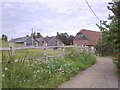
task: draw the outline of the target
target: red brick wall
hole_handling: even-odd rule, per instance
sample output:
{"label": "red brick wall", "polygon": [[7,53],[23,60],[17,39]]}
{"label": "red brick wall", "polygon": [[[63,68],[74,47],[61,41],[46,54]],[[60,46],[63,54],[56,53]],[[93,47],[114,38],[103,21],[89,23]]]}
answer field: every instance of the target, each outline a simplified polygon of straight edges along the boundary
{"label": "red brick wall", "polygon": [[74,40],[73,43],[75,45],[81,46],[87,44],[88,40]]}

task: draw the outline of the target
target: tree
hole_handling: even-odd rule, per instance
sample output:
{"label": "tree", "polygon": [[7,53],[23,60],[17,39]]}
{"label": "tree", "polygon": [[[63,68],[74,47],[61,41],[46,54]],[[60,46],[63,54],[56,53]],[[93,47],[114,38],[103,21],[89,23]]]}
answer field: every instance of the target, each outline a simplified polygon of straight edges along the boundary
{"label": "tree", "polygon": [[[109,50],[112,49],[111,52],[113,56],[114,56],[114,62],[115,60],[117,67],[118,65],[118,73],[120,77],[120,1],[118,2],[113,2],[107,3],[110,5],[106,8],[109,8],[107,9],[113,12],[113,13],[112,17],[111,15],[109,15],[108,20],[112,20],[111,21],[108,25],[106,22],[107,21],[102,21],[102,26],[97,25],[101,30],[102,34],[102,38],[100,39],[98,44],[96,45],[96,49],[99,49],[97,50],[99,53],[99,50],[101,55],[101,53],[105,54],[102,52],[110,52]],[[102,49],[100,48],[101,46],[102,48]]]}
{"label": "tree", "polygon": [[26,35],[26,37],[29,37],[29,35]]}
{"label": "tree", "polygon": [[8,41],[8,39],[7,35],[2,34],[2,40],[7,41]]}
{"label": "tree", "polygon": [[[102,45],[101,52],[99,53],[103,53],[105,56],[104,51],[105,53],[107,49],[107,52],[110,52],[109,49],[110,51],[110,47],[111,49],[111,54],[113,54],[117,52],[120,52],[120,45],[119,41],[120,43],[119,39],[120,41],[120,35],[119,37],[120,33],[120,28],[119,30],[120,26],[119,24],[120,24],[119,20],[120,22],[120,10],[119,12],[120,8],[120,2],[111,2],[107,4],[109,4],[109,6],[107,6],[108,10],[112,11],[114,15],[113,16],[109,15],[108,20],[112,20],[111,21],[108,25],[107,22],[108,21],[101,21],[101,26],[97,24],[97,25],[100,29],[102,33],[102,38],[100,40],[98,45],[95,46],[99,47],[97,46],[101,47],[99,46]],[[107,55],[109,55],[108,53]]]}
{"label": "tree", "polygon": [[58,31],[57,33],[57,37],[66,45],[70,45],[74,43],[73,42],[74,36],[72,35],[67,34],[69,33],[60,33],[60,35]]}
{"label": "tree", "polygon": [[112,16],[110,16],[110,14],[108,19],[112,20],[110,24],[109,30],[110,38],[111,39],[113,43],[115,48],[115,52],[120,52],[120,2],[112,2],[108,4],[111,6],[108,6],[108,9],[112,11],[114,15]]}
{"label": "tree", "polygon": [[42,33],[37,32],[37,33],[36,37],[39,38],[44,37],[40,34]]}
{"label": "tree", "polygon": [[33,35],[34,38],[36,38],[36,32],[34,32]]}
{"label": "tree", "polygon": [[36,32],[38,33],[35,32],[30,35],[33,36],[35,38],[39,38],[44,37],[40,34],[42,33]]}
{"label": "tree", "polygon": [[112,16],[109,15],[109,19],[112,20],[110,24],[109,30],[110,36],[111,39],[115,49],[114,50],[115,53],[114,54],[115,60],[113,61],[116,61],[116,65],[118,66],[118,74],[120,77],[120,1],[118,2],[113,2],[108,4],[111,6],[108,6],[108,9],[112,11],[114,15]]}

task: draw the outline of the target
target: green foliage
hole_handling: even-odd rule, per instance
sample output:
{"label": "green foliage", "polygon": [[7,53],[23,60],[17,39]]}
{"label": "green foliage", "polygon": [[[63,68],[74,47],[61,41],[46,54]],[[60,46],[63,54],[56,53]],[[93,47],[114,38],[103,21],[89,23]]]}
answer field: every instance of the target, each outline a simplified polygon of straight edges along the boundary
{"label": "green foliage", "polygon": [[2,40],[7,41],[8,41],[8,39],[7,35],[2,34]]}
{"label": "green foliage", "polygon": [[[3,63],[2,66],[2,72],[3,70],[2,77],[2,87],[5,88],[53,88],[57,87],[65,81],[70,79],[70,78],[78,73],[83,70],[84,70],[92,65],[96,62],[96,60],[95,56],[90,53],[89,53],[84,52],[80,54],[78,53],[72,53],[72,55],[63,59],[58,58],[54,59],[51,59],[46,63],[42,61],[37,61],[21,62]],[[14,58],[12,58],[12,61],[14,61]]]}
{"label": "green foliage", "polygon": [[44,37],[40,34],[42,33],[36,32],[38,33],[35,32],[31,34],[32,37],[32,34],[34,38],[41,38]]}
{"label": "green foliage", "polygon": [[109,30],[110,34],[111,42],[112,40],[115,49],[114,50],[115,54],[114,52],[114,59],[116,63],[116,65],[118,68],[118,74],[120,77],[120,2],[112,2],[114,3],[110,3],[109,2],[110,6],[108,6],[108,9],[112,11],[112,12],[115,14],[108,19],[111,19],[112,20],[110,24]]}
{"label": "green foliage", "polygon": [[95,53],[100,55],[103,56],[110,56],[114,54],[112,53],[116,52],[114,50],[115,48],[113,42],[112,43],[110,39],[109,41],[109,32],[107,31],[103,31],[102,34],[102,38],[100,38],[100,39],[96,45],[95,46],[97,52]]}
{"label": "green foliage", "polygon": [[39,38],[44,37],[40,34],[42,33],[37,32],[37,33],[36,37]]}
{"label": "green foliage", "polygon": [[[101,29],[102,35],[102,36],[97,46],[99,46],[99,48],[102,44],[103,46],[102,47],[103,49],[100,48],[100,50],[101,50],[105,49],[103,50],[109,52],[111,48],[111,51],[114,51],[110,53],[114,54],[112,53],[117,52],[119,52],[120,50],[120,42],[119,44],[120,40],[120,34],[119,36],[120,32],[120,16],[119,12],[120,8],[119,5],[120,7],[120,2],[112,2],[110,3],[109,4],[108,9],[112,11],[114,15],[112,16],[109,15],[109,18],[107,19],[112,20],[108,25],[107,22],[108,21],[101,21],[102,26],[97,26]],[[109,55],[108,53],[107,55]],[[100,43],[100,46],[99,45]]]}
{"label": "green foliage", "polygon": [[107,19],[111,20],[111,21],[108,25],[106,21],[104,21],[102,22],[102,26],[96,25],[101,29],[102,33],[102,37],[98,44],[97,43],[96,48],[99,54],[102,55],[110,55],[114,56],[116,65],[117,65],[118,69],[118,74],[120,74],[120,53],[119,55],[120,51],[120,2],[109,2],[111,3],[107,3],[109,4],[108,9],[113,12],[113,16],[109,15],[109,18]]}
{"label": "green foliage", "polygon": [[72,35],[68,35],[68,33],[60,33],[60,35],[57,31],[57,37],[66,45],[72,45],[73,43],[74,36]]}

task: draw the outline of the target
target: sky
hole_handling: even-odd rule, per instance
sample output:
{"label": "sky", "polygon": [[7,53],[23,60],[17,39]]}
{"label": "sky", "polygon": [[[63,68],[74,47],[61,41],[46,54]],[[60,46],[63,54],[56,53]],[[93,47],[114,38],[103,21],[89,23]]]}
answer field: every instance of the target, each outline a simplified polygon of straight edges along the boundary
{"label": "sky", "polygon": [[[22,0],[18,2],[17,2],[14,0],[5,0],[5,1],[0,3],[0,7],[2,7],[2,9],[0,12],[0,20],[1,18],[0,25],[3,27],[1,28],[0,26],[1,34],[7,35],[9,39],[20,37],[23,37],[31,34],[33,27],[34,32],[40,32],[45,38],[46,34],[48,36],[55,36],[57,32],[61,33],[65,33],[66,32],[70,35],[74,35],[82,29],[86,29],[96,31],[100,31],[98,27],[97,28],[96,23],[99,24],[99,21],[94,15],[86,3],[85,0],[38,0],[40,1],[36,0]],[[106,0],[102,1],[98,0],[87,0],[87,1],[90,5],[96,14],[100,19],[101,20],[107,20],[109,14],[112,14],[112,12],[107,9],[108,3],[112,0]]]}

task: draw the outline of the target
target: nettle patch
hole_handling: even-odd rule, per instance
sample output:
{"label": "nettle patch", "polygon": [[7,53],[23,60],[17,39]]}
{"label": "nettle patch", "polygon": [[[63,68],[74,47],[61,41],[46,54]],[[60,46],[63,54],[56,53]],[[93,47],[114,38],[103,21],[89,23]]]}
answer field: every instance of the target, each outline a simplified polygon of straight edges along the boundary
{"label": "nettle patch", "polygon": [[51,59],[46,63],[42,61],[33,61],[19,62],[3,63],[2,66],[2,72],[3,70],[2,77],[2,84],[3,88],[53,88],[57,87],[65,81],[68,80],[75,75],[81,71],[84,70],[92,65],[96,62],[96,59],[94,55],[89,53],[84,52],[82,53],[74,53],[67,55],[66,56],[64,59],[57,58],[55,59]]}

